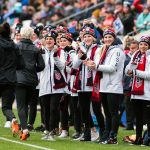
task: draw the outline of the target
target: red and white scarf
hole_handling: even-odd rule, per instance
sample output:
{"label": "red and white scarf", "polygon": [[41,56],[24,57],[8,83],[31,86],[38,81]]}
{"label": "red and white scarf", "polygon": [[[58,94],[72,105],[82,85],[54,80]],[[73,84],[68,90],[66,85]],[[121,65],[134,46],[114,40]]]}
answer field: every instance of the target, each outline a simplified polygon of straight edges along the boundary
{"label": "red and white scarf", "polygon": [[[54,84],[53,88],[56,89],[58,89],[66,87],[67,84],[61,72],[57,66],[56,66],[54,62]],[[54,57],[58,57],[56,56],[60,57],[61,53],[61,48],[59,48],[57,52],[54,53]]]}
{"label": "red and white scarf", "polygon": [[[94,101],[98,101],[96,102],[100,101],[100,92],[99,94],[100,90],[100,81],[102,77],[102,72],[98,71],[97,70],[95,77],[93,85],[92,95],[91,100]],[[106,57],[106,55],[108,48],[107,47],[103,47],[104,50],[103,50],[99,63],[99,65],[103,64]]]}
{"label": "red and white scarf", "polygon": [[[136,78],[136,74],[133,78],[133,80],[131,94],[136,95],[143,95],[144,93],[144,79],[137,77]],[[137,63],[137,67],[136,70],[145,71],[146,59],[146,54],[144,53],[139,52],[141,51],[137,51],[134,56],[133,60],[131,64],[133,64]]]}
{"label": "red and white scarf", "polygon": [[[82,64],[80,65],[78,70],[76,70],[76,77],[74,81],[73,86],[72,92],[75,93],[79,90],[81,90],[81,86],[82,74],[82,65],[84,64]],[[93,71],[92,70],[88,68],[87,84],[87,86],[93,86]],[[94,60],[95,53],[97,49],[97,46],[94,46],[92,49],[91,53],[90,60]]]}

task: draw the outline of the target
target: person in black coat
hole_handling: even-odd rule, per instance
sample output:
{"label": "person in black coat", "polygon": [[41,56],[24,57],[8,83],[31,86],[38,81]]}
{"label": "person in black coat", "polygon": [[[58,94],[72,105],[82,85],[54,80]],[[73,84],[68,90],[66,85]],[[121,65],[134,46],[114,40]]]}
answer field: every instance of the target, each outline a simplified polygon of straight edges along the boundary
{"label": "person in black coat", "polygon": [[21,52],[25,62],[25,68],[21,70],[17,71],[17,77],[16,96],[17,104],[18,114],[20,121],[22,130],[21,139],[22,140],[26,140],[29,136],[29,132],[27,128],[28,109],[28,105],[31,100],[32,100],[32,96],[35,89],[38,84],[38,80],[37,73],[38,72],[42,71],[45,67],[44,61],[40,52],[38,48],[32,43],[31,39],[34,33],[34,30],[30,27],[23,27],[21,30],[21,35],[22,39],[21,40],[18,44],[18,46]]}
{"label": "person in black coat", "polygon": [[[21,53],[18,48],[13,41],[12,41],[10,37],[11,31],[10,27],[8,23],[2,23],[4,24],[0,25],[0,97],[2,97],[2,111],[5,116],[6,116],[7,120],[12,121],[12,123],[16,121],[16,119],[14,114],[12,111],[12,103],[14,99],[14,90],[16,82],[16,69],[20,69],[24,67],[24,62],[22,58]],[[15,129],[18,130],[18,127]],[[14,132],[13,129],[12,131]]]}

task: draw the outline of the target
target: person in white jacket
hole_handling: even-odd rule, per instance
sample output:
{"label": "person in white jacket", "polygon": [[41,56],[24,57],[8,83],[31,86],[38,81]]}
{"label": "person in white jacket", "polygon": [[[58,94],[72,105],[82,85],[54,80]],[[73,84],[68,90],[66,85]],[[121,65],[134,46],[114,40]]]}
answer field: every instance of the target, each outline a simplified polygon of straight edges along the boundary
{"label": "person in white jacket", "polygon": [[[102,137],[101,136],[100,143],[103,144],[117,144],[117,136],[119,125],[119,113],[118,115],[119,107],[119,103],[123,93],[123,83],[122,85],[123,72],[125,57],[123,50],[121,46],[122,42],[118,39],[116,37],[115,33],[113,29],[106,29],[103,34],[103,43],[104,41],[103,51],[98,65],[90,63],[91,69],[97,69],[97,73],[95,77],[94,86],[93,84],[94,90],[97,90],[97,93],[100,92],[100,96],[102,103],[105,115],[106,121],[106,127]],[[101,84],[97,87],[96,84]]]}
{"label": "person in white jacket", "polygon": [[55,44],[56,40],[56,33],[54,32],[49,32],[45,37],[45,44],[46,44],[43,50],[43,56],[45,63],[45,69],[41,72],[40,77],[40,83],[39,96],[41,97],[41,101],[44,109],[44,118],[45,128],[47,132],[47,134],[41,139],[46,140],[54,141],[54,129],[59,126],[57,125],[59,121],[58,122],[59,116],[59,104],[62,96],[66,89],[66,84],[67,86],[66,80],[65,73],[64,75],[65,63],[65,58],[64,51],[57,48]]}
{"label": "person in white jacket", "polygon": [[[77,91],[78,93],[79,104],[81,109],[81,113],[82,119],[84,126],[84,130],[83,137],[79,140],[84,141],[91,141],[91,129],[90,129],[92,122],[92,120],[90,112],[90,108],[91,98],[92,94],[93,82],[96,72],[96,70],[91,70],[87,65],[87,60],[91,60],[92,61],[96,64],[98,64],[99,60],[99,51],[100,49],[96,43],[95,45],[95,33],[93,29],[88,27],[87,26],[84,30],[83,38],[83,42],[80,46],[80,49],[77,56],[76,57],[73,62],[73,68],[78,70],[77,71],[76,78],[74,82],[72,91]],[[93,110],[99,123],[104,121],[99,119],[103,119],[102,118],[98,116],[102,116],[102,114],[100,110],[100,103],[97,103],[93,101],[92,100]]]}
{"label": "person in white jacket", "polygon": [[[65,73],[68,87],[67,92],[68,93],[65,93],[64,97],[60,104],[60,118],[62,131],[60,136],[58,137],[63,138],[64,138],[68,136],[69,134],[69,124],[68,126],[69,116],[68,107],[70,106],[70,110],[71,108],[71,106],[68,104],[71,104],[71,94],[70,96],[71,92],[70,89],[71,75],[71,71],[73,60],[76,55],[75,51],[71,45],[72,43],[73,38],[72,37],[71,33],[63,33],[60,37],[59,44],[60,48],[64,50],[65,54],[65,61],[66,59],[65,68]],[[71,112],[73,110],[69,111]]]}
{"label": "person in white jacket", "polygon": [[[149,146],[150,146],[150,116],[149,118],[150,110],[150,49],[150,37],[146,36],[142,36],[140,39],[139,44],[139,50],[134,53],[131,59],[131,60],[127,66],[125,71],[127,75],[132,77],[132,83],[131,96],[131,100],[132,100],[135,113],[136,123],[136,139],[132,144],[136,145],[140,145],[143,144]],[[148,129],[148,140],[143,143],[142,135],[143,125],[143,113],[145,116]]]}

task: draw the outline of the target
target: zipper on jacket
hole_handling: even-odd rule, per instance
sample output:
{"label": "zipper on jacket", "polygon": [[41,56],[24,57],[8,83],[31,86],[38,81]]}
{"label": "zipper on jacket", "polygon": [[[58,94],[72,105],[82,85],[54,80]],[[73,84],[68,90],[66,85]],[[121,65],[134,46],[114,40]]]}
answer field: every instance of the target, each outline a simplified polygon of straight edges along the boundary
{"label": "zipper on jacket", "polygon": [[52,94],[52,86],[51,73],[51,63],[50,59],[51,55],[51,51],[49,54],[49,59],[50,71],[50,80],[51,92]]}

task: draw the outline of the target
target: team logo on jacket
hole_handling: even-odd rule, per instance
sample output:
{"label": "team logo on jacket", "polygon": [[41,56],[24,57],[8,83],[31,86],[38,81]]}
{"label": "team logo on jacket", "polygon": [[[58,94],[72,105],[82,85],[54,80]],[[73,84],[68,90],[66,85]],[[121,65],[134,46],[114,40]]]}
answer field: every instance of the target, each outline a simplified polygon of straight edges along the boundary
{"label": "team logo on jacket", "polygon": [[58,80],[62,79],[61,78],[61,74],[59,72],[55,71],[55,78]]}
{"label": "team logo on jacket", "polygon": [[135,85],[138,89],[142,84],[142,80],[139,78],[137,78]]}
{"label": "team logo on jacket", "polygon": [[87,78],[91,78],[92,74],[91,76],[91,71],[88,71]]}

